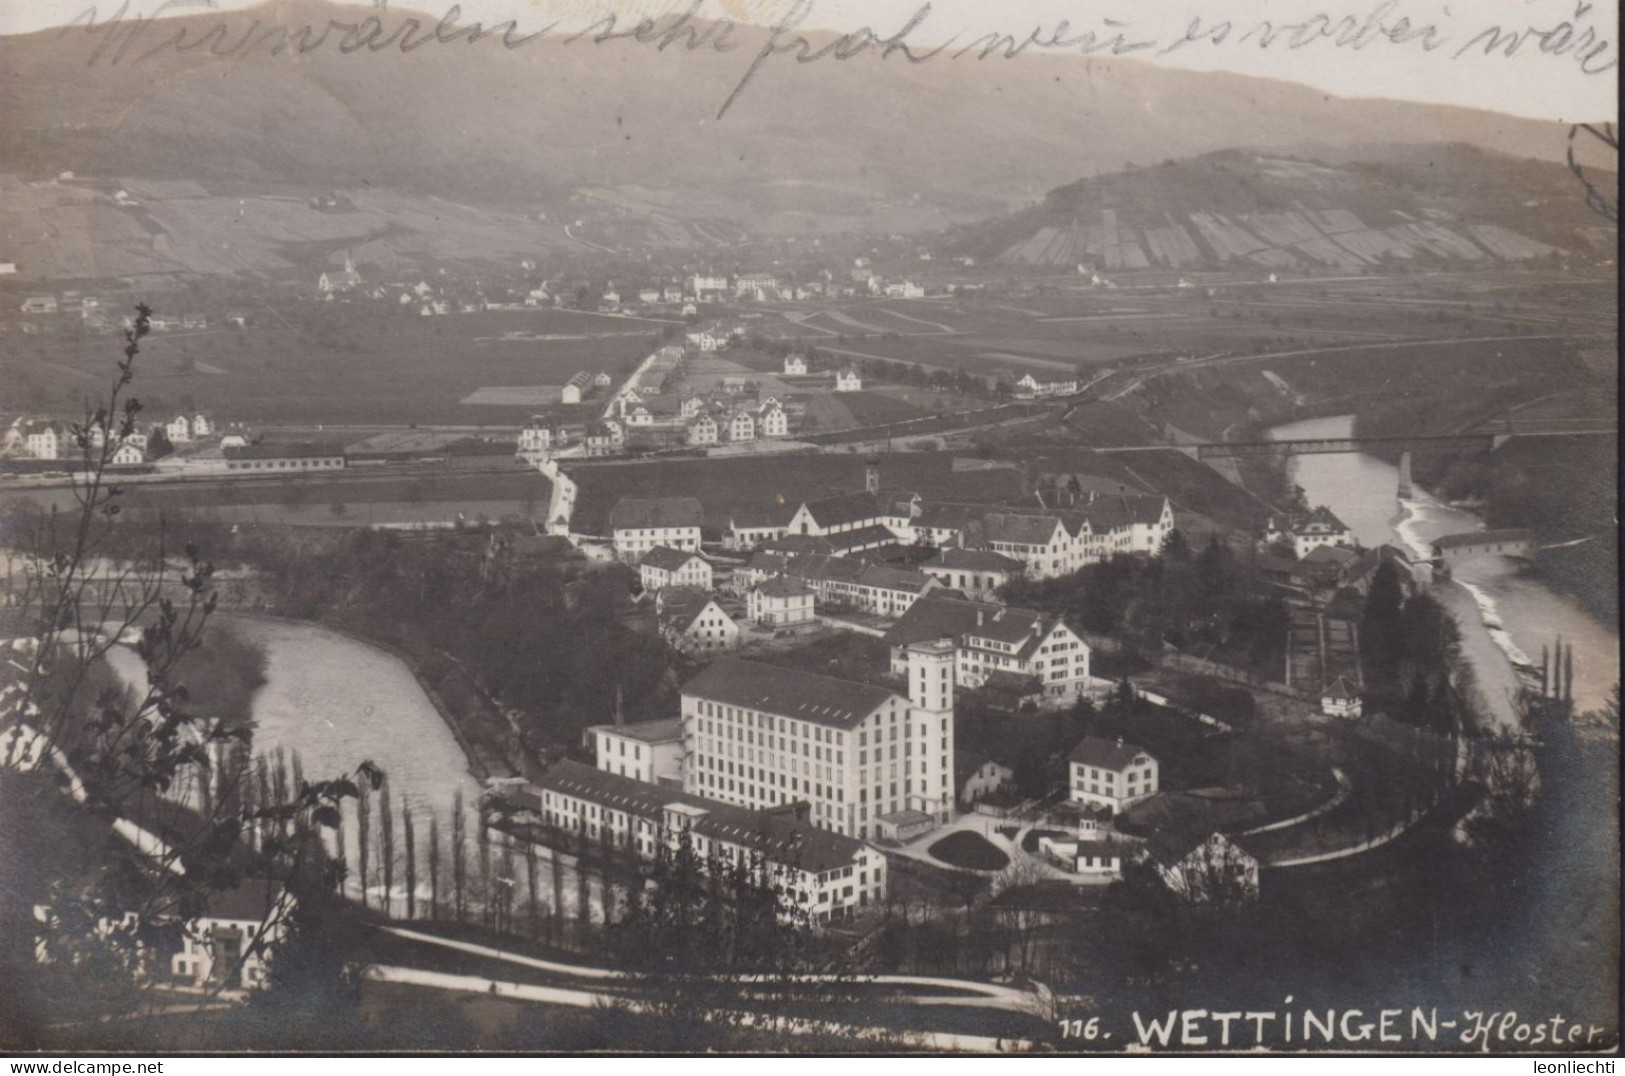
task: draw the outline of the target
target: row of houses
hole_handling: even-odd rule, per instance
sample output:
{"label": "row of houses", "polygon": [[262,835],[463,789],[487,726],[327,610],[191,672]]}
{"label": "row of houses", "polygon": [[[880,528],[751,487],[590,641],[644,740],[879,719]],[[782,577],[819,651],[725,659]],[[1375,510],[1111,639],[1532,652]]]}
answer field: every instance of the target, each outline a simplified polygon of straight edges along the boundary
{"label": "row of houses", "polygon": [[[957,549],[1003,557],[947,557],[932,567],[952,584],[959,577],[977,587],[1010,575],[1011,561],[1032,578],[1060,577],[1119,553],[1159,554],[1174,526],[1173,510],[1165,496],[1127,494],[1097,494],[1075,509],[991,508],[985,505],[928,504],[917,494],[879,495],[878,478],[872,478],[866,492],[734,511],[722,538],[725,548],[745,551],[793,536],[832,539],[832,550],[851,552],[890,544],[907,545],[923,542],[942,550]],[[855,534],[869,540],[847,540],[836,550],[833,539]]]}
{"label": "row of houses", "polygon": [[[7,429],[2,448],[6,454],[44,460],[78,458],[83,450],[71,423],[52,419],[23,418],[16,421]],[[209,438],[217,432],[215,423],[201,413],[190,416],[183,414],[168,422],[153,424],[150,433],[135,431],[121,437],[110,462],[117,466],[144,463],[152,434],[162,431],[171,444],[185,444]],[[99,425],[91,425],[86,432],[90,449],[102,450],[108,435]],[[246,438],[242,434],[228,434],[221,443],[246,444]]]}

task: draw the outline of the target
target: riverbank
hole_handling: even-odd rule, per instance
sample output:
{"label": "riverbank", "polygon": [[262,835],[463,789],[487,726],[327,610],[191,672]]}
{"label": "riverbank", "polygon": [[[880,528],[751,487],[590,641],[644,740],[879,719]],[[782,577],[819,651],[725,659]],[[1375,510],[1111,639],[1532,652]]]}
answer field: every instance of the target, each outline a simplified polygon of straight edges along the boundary
{"label": "riverbank", "polygon": [[[463,754],[470,775],[483,783],[494,777],[514,777],[518,772],[505,753],[496,748],[483,746],[470,737],[462,712],[451,705],[437,685],[445,683],[445,675],[433,679],[414,655],[399,646],[348,625],[324,620],[312,621],[286,617],[257,610],[226,610],[219,615],[229,619],[248,619],[279,623],[293,627],[315,626],[386,653],[405,666],[456,741]],[[484,720],[505,722],[496,708],[475,685],[469,684],[464,694],[474,694],[487,712],[481,715]],[[455,669],[458,675],[471,680],[463,670]],[[455,668],[455,660],[440,656]]]}
{"label": "riverbank", "polygon": [[[1601,706],[1619,677],[1618,627],[1604,624],[1573,599],[1553,591],[1539,575],[1526,575],[1504,558],[1486,557],[1458,565],[1451,579],[1434,586],[1433,594],[1459,624],[1463,657],[1472,669],[1484,710],[1495,726],[1508,727],[1516,721],[1517,694],[1530,682],[1530,666],[1544,648],[1554,646],[1558,638],[1575,646],[1576,702],[1581,711]],[[1289,467],[1311,504],[1327,506],[1349,526],[1358,541],[1369,548],[1391,543],[1413,556],[1430,557],[1432,542],[1442,535],[1483,530],[1486,522],[1472,513],[1451,505],[1419,488],[1405,501],[1397,499],[1398,471],[1392,464],[1366,453],[1294,457]],[[1347,437],[1354,431],[1354,415],[1306,419],[1272,429],[1273,438]]]}

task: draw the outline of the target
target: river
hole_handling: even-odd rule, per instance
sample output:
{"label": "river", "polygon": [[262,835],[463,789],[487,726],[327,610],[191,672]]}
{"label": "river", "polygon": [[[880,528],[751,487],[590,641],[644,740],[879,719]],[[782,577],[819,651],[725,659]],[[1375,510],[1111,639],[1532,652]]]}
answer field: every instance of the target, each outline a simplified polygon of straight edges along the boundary
{"label": "river", "polygon": [[[1576,707],[1581,711],[1600,708],[1619,679],[1619,627],[1604,625],[1572,598],[1558,594],[1505,558],[1484,556],[1457,566],[1450,581],[1436,584],[1433,594],[1453,615],[1461,630],[1463,654],[1474,672],[1483,709],[1497,724],[1506,725],[1513,719],[1513,704],[1519,685],[1530,682],[1530,669],[1538,669],[1542,647],[1550,647],[1559,639],[1573,645]],[[1350,527],[1358,541],[1369,548],[1390,543],[1415,556],[1431,556],[1431,542],[1442,535],[1483,530],[1484,522],[1474,513],[1443,503],[1418,487],[1412,499],[1398,500],[1398,467],[1364,453],[1292,456],[1292,477],[1311,505],[1326,505]],[[1270,430],[1273,439],[1350,437],[1353,433],[1354,416],[1339,416],[1294,422]]]}
{"label": "river", "polygon": [[[392,654],[316,624],[254,617],[221,615],[214,623],[263,648],[267,657],[266,683],[255,693],[252,704],[255,753],[298,753],[307,781],[349,774],[364,760],[370,760],[388,774],[392,799],[411,803],[414,813],[435,813],[446,829],[455,793],[461,790],[470,809],[478,800],[481,786],[469,772],[463,751],[411,671]],[[109,661],[126,682],[145,682],[138,658],[126,647],[114,648]],[[347,804],[349,853],[355,855],[354,804]],[[427,827],[420,814],[420,832]]]}

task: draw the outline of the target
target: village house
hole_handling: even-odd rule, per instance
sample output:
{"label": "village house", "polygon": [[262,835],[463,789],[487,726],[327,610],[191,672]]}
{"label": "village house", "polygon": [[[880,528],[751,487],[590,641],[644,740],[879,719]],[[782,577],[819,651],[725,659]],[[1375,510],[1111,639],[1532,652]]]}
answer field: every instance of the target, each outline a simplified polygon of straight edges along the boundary
{"label": "village house", "polygon": [[888,688],[744,660],[721,658],[681,687],[681,710],[690,763],[685,770],[685,791],[752,809],[769,809],[792,803],[807,803],[814,826],[863,839],[903,826],[945,824],[953,818],[953,651],[947,646],[932,642],[908,648],[906,696]]}
{"label": "village house", "polygon": [[598,458],[616,454],[624,440],[624,433],[616,427],[612,427],[607,421],[598,421],[590,424],[583,430],[582,445],[582,454],[587,457]]}
{"label": "village house", "polygon": [[1121,879],[1123,866],[1142,853],[1140,844],[1106,833],[1080,833],[1075,836],[1044,836],[1039,839],[1039,851],[1041,856],[1087,883],[1104,884]]}
{"label": "village house", "polygon": [[1263,537],[1266,545],[1284,541],[1291,544],[1295,556],[1302,560],[1314,549],[1324,546],[1348,547],[1354,544],[1352,532],[1336,515],[1323,506],[1318,506],[1306,515],[1299,517],[1270,516],[1266,524]]}
{"label": "village house", "polygon": [[785,376],[806,376],[808,372],[807,362],[804,356],[792,353],[783,359],[783,372]]}
{"label": "village house", "polygon": [[267,979],[269,953],[285,933],[285,908],[282,894],[270,894],[264,881],[246,878],[238,888],[217,890],[208,895],[206,909],[184,925],[181,950],[171,957],[170,972],[173,983],[201,990],[225,982],[220,994],[235,997],[261,986]]}
{"label": "village house", "polygon": [[1022,576],[1025,570],[1024,562],[989,550],[973,550],[950,547],[939,550],[936,556],[920,565],[920,570],[938,580],[945,586],[959,590],[975,600],[996,600],[998,590],[1011,580]]}
{"label": "village house", "polygon": [[789,432],[788,415],[777,402],[762,405],[757,416],[757,426],[761,436],[771,438],[787,436]]}
{"label": "village house", "polygon": [[1321,707],[1323,715],[1335,717],[1358,718],[1363,714],[1362,692],[1345,677],[1339,676],[1323,688],[1321,694]]}
{"label": "village house", "polygon": [[685,398],[680,405],[680,414],[685,419],[690,419],[705,412],[707,407],[707,402],[704,397],[697,395],[692,395]]}
{"label": "village house", "polygon": [[727,440],[732,443],[751,441],[756,438],[756,424],[754,419],[748,411],[741,410],[733,413],[725,422],[724,427]]}
{"label": "village house", "polygon": [[835,382],[835,391],[841,393],[862,391],[862,379],[856,369],[848,367],[837,372]]}
{"label": "village house", "polygon": [[163,426],[167,439],[173,444],[181,444],[190,442],[193,438],[191,418],[183,414]]}
{"label": "village house", "polygon": [[777,628],[812,622],[814,618],[815,594],[805,583],[783,576],[766,579],[753,585],[747,592],[747,615],[750,620],[768,627]]}
{"label": "village house", "polygon": [[1069,798],[1071,802],[1109,807],[1115,814],[1157,792],[1159,785],[1159,766],[1157,760],[1140,746],[1126,743],[1120,737],[1114,740],[1089,735],[1079,742],[1068,755],[1069,777]]}
{"label": "village house", "polygon": [[730,516],[727,530],[724,535],[724,546],[729,549],[743,551],[754,549],[762,543],[783,537],[788,533],[791,517],[795,514],[795,510],[781,503],[764,506],[749,506],[737,509]]}
{"label": "village house", "polygon": [[670,586],[657,591],[657,620],[661,636],[673,649],[685,654],[736,649],[740,643],[740,628],[737,621],[706,592],[695,588]]}
{"label": "village house", "polygon": [[965,750],[955,750],[954,755],[955,783],[959,804],[968,807],[1001,788],[1015,776],[1011,768],[984,756]]}
{"label": "village house", "polygon": [[697,553],[659,546],[644,554],[640,564],[640,576],[644,590],[653,592],[667,586],[695,587],[707,591],[712,588],[713,574],[711,563]]}
{"label": "village house", "polygon": [[35,459],[54,460],[61,458],[73,442],[72,435],[66,426],[53,420],[24,423],[21,427],[22,443],[27,455]]}
{"label": "village house", "polygon": [[532,465],[537,465],[544,461],[554,447],[554,433],[545,423],[543,416],[533,416],[529,424],[519,431],[516,452],[517,457]]}
{"label": "village house", "polygon": [[[773,883],[796,908],[817,924],[847,920],[860,909],[883,904],[887,885],[885,856],[865,842],[821,829],[786,813],[752,810],[695,794],[661,787],[565,760],[555,765],[515,800],[552,830],[575,834],[594,844],[631,850],[647,861],[655,858],[663,847],[674,849],[685,834],[698,862],[745,866],[761,860]],[[509,825],[510,833],[541,844],[548,830]]]}
{"label": "village house", "polygon": [[719,441],[719,429],[715,420],[709,414],[699,414],[690,420],[686,428],[685,440],[687,444],[697,446],[716,445]]}
{"label": "village house", "polygon": [[53,314],[58,312],[58,299],[54,296],[32,296],[25,298],[20,308],[23,314]]}
{"label": "village house", "polygon": [[631,724],[592,726],[585,731],[595,751],[595,761],[597,769],[644,783],[678,789],[682,788],[682,725],[679,719],[672,718]]}
{"label": "village house", "polygon": [[698,500],[691,497],[666,498],[621,498],[611,509],[609,520],[612,541],[617,557],[623,561],[634,562],[659,545],[696,553],[700,547],[703,508]]}
{"label": "village house", "polygon": [[145,454],[144,449],[128,441],[124,441],[119,444],[109,458],[109,462],[114,465],[124,466],[140,464],[145,461]]}

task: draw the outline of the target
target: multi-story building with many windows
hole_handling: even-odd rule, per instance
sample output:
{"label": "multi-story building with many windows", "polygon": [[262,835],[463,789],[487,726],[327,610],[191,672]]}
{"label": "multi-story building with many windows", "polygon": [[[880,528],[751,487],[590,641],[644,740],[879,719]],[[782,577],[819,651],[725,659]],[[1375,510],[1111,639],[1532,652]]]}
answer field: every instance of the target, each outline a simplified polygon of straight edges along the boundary
{"label": "multi-story building with many windows", "polygon": [[1045,700],[1069,701],[1089,692],[1091,649],[1063,620],[1030,610],[928,593],[912,604],[884,636],[891,647],[893,673],[906,668],[908,648],[924,640],[949,639],[954,647],[956,682],[962,688],[980,688],[993,681],[1027,678],[1037,680]]}
{"label": "multi-story building with many windows", "polygon": [[907,648],[905,692],[746,660],[718,660],[682,687],[681,706],[686,752],[685,791],[755,810],[805,802],[813,825],[857,838],[877,836],[904,816],[932,824],[950,821],[954,805],[953,740],[954,650],[950,644],[924,642]]}
{"label": "multi-story building with many windows", "polygon": [[691,497],[666,498],[622,498],[611,509],[609,521],[615,554],[622,560],[635,561],[651,550],[661,546],[691,552],[699,551],[704,511],[698,500]]}
{"label": "multi-story building with many windows", "polygon": [[884,902],[887,882],[885,855],[863,841],[815,827],[785,811],[754,811],[566,760],[557,763],[529,788],[507,798],[518,811],[493,824],[503,845],[527,841],[550,849],[572,839],[631,852],[652,860],[663,845],[675,849],[686,837],[699,863],[762,869],[787,902],[816,922],[846,919],[859,909]]}

